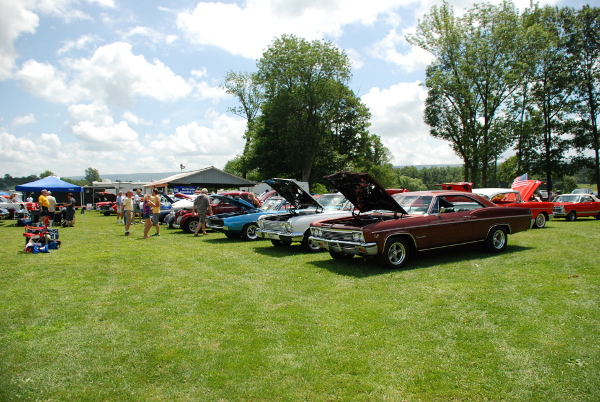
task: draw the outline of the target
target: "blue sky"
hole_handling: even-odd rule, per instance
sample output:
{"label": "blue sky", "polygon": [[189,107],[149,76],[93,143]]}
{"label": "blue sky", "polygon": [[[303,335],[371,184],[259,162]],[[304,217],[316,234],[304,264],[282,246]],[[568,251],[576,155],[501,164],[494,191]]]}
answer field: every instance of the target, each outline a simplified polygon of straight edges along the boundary
{"label": "blue sky", "polygon": [[[413,31],[418,20],[442,1],[435,0],[263,0],[202,2],[186,0],[0,0],[0,175],[25,176],[50,170],[61,177],[82,176],[87,167],[97,168],[101,174],[178,171],[181,163],[185,171],[214,166],[222,169],[226,162],[243,152],[245,121],[227,111],[236,101],[219,88],[227,71],[256,71],[256,61],[275,38],[287,32],[310,40],[329,39],[347,53],[353,62],[351,86],[372,112],[371,132],[379,135],[392,154],[394,165],[462,163],[446,143],[431,138],[421,118],[426,91],[421,85],[430,55],[405,43],[404,34]],[[579,6],[584,3],[597,6],[600,0],[590,2],[550,0],[539,4]],[[457,14],[472,6],[472,1],[451,1]],[[529,0],[519,0],[514,3],[522,9],[529,4]]]}

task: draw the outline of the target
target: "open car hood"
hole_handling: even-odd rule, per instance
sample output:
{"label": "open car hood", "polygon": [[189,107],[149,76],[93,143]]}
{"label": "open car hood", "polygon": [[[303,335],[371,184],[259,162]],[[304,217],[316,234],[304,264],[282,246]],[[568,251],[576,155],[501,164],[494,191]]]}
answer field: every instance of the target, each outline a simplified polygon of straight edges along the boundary
{"label": "open car hood", "polygon": [[305,209],[310,207],[323,208],[314,198],[300,187],[294,180],[288,179],[273,178],[273,179],[263,181],[273,188],[277,193],[288,201],[296,209]]}
{"label": "open car hood", "polygon": [[406,212],[394,199],[376,180],[366,173],[343,172],[339,172],[325,177],[329,182],[353,204],[361,213],[376,210],[386,210],[406,214]]}
{"label": "open car hood", "polygon": [[233,204],[240,208],[247,210],[252,210],[256,209],[253,205],[245,201],[245,200],[233,198],[232,197],[215,194],[212,194],[208,196],[212,199],[219,199],[226,200],[226,202]]}
{"label": "open car hood", "polygon": [[521,195],[522,201],[529,201],[531,197],[537,189],[544,182],[536,180],[524,180],[520,181],[514,182],[511,188],[518,191]]}

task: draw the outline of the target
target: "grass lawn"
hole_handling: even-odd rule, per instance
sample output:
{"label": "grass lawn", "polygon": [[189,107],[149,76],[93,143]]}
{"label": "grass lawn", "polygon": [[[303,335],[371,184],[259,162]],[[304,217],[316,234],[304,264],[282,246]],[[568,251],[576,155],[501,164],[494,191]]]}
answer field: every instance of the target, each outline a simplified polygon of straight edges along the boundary
{"label": "grass lawn", "polygon": [[298,245],[277,249],[267,241],[248,242],[231,240],[216,232],[200,238],[161,226],[161,236],[143,240],[141,225],[133,226],[133,236],[125,237],[116,220],[93,211],[76,215],[77,226],[59,229],[63,247],[48,254],[23,254],[23,228],[11,226],[12,221],[0,221],[0,400],[81,401],[428,401],[433,400],[600,401],[600,221],[585,218],[573,222],[551,221],[546,228],[509,236],[509,248],[500,255],[487,254],[474,245],[421,254],[404,270],[384,271],[368,258],[334,262],[327,253],[305,254]]}

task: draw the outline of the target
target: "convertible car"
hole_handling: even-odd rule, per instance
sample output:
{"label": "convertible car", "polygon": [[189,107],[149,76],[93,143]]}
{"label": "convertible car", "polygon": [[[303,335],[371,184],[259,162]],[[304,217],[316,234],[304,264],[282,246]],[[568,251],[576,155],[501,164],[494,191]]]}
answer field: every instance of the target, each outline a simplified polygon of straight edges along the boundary
{"label": "convertible car", "polygon": [[554,217],[564,217],[568,221],[574,221],[579,217],[594,217],[600,220],[600,199],[592,195],[586,194],[579,194],[574,193],[570,194],[564,194],[557,197],[553,200],[554,208]]}
{"label": "convertible car", "polygon": [[376,256],[385,268],[399,268],[405,265],[412,254],[425,250],[471,243],[483,243],[490,252],[501,252],[507,247],[508,235],[528,230],[533,223],[532,214],[528,208],[499,207],[482,197],[472,193],[444,190],[409,192],[391,195],[369,175],[365,173],[340,172],[326,177],[356,208],[350,216],[323,220],[311,223],[311,240],[319,246],[328,250],[333,259],[351,258],[355,255],[364,256]]}

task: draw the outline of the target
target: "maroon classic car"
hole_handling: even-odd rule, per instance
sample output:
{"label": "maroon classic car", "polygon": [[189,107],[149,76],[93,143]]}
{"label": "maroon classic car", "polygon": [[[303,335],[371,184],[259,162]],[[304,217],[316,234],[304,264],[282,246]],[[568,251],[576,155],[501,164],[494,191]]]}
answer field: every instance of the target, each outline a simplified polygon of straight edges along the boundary
{"label": "maroon classic car", "polygon": [[350,258],[354,256],[376,256],[385,268],[398,268],[404,266],[412,254],[424,250],[470,243],[482,243],[491,252],[501,252],[507,247],[508,235],[527,230],[533,225],[532,212],[526,208],[499,207],[488,200],[473,193],[443,190],[399,193],[391,196],[367,173],[339,172],[325,177],[357,207],[352,216],[315,222],[311,224],[311,240],[327,250],[334,259]]}
{"label": "maroon classic car", "polygon": [[564,217],[568,221],[574,221],[579,217],[593,217],[600,220],[600,199],[590,194],[573,194],[564,194],[557,197],[553,200],[554,210],[554,217]]}

